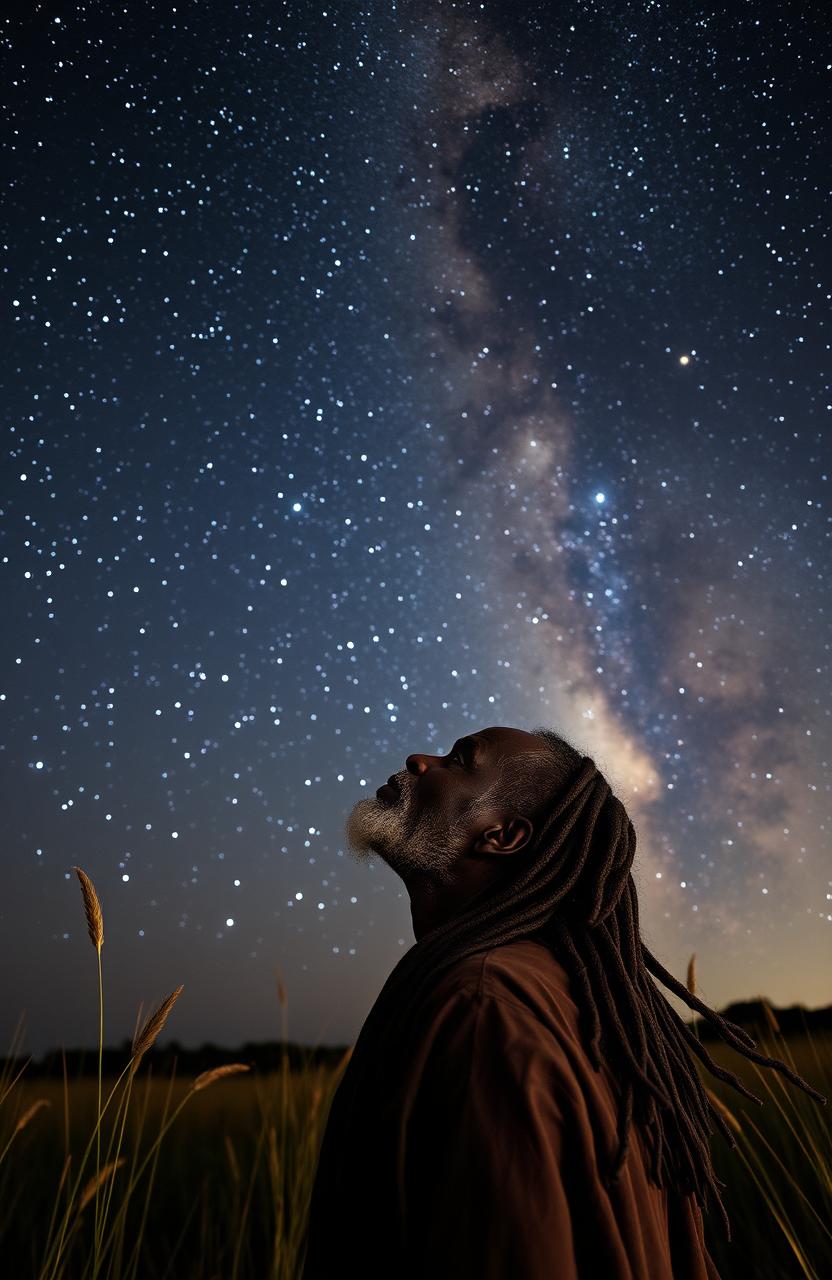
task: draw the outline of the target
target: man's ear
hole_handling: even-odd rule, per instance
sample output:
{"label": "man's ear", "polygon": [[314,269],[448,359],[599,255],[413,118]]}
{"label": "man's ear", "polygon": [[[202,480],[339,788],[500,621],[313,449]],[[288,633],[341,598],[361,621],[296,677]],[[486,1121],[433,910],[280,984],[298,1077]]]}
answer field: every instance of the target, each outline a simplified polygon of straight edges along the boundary
{"label": "man's ear", "polygon": [[503,824],[489,826],[477,837],[472,846],[474,853],[503,854],[510,854],[518,852],[530,842],[534,830],[531,822],[523,817],[513,817]]}

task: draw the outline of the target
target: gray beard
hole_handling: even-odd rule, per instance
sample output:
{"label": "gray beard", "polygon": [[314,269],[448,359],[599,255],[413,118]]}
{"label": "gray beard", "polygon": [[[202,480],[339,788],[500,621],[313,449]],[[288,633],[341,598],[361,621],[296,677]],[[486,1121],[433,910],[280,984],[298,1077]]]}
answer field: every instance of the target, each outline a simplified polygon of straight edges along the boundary
{"label": "gray beard", "polygon": [[413,815],[411,805],[411,789],[406,776],[395,775],[402,788],[395,799],[387,802],[375,796],[359,799],[347,818],[344,830],[349,850],[355,858],[362,861],[374,853],[404,879],[415,873],[425,874],[439,884],[448,885],[454,881],[454,869],[465,849],[469,837],[463,819],[450,824],[441,821],[431,812]]}

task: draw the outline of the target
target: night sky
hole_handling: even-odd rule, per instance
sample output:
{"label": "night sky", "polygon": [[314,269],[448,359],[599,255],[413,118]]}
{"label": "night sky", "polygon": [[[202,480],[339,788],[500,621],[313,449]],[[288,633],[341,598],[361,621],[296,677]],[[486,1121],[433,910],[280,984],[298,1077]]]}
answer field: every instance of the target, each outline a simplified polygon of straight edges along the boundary
{"label": "night sky", "polygon": [[345,816],[417,750],[444,754],[459,735],[493,725],[552,726],[595,760],[628,808],[638,834],[635,871],[644,941],[680,979],[695,951],[699,994],[712,1006],[764,993],[777,1004],[831,1002],[830,617],[823,573],[829,566],[828,141],[824,136],[828,48],[821,5],[522,4],[41,5],[4,26],[3,184],[4,450],[0,518],[3,1050],[23,1009],[28,1051],[97,1041],[96,973],[73,863],[93,877],[104,909],[105,1038],[115,1045],[133,1033],[137,1009],[186,984],[165,1036],[231,1045],[281,1036],[278,966],[288,994],[288,1035],[310,1044],[351,1042],[391,968],[414,941],[405,887],[381,860],[359,863],[345,846]]}

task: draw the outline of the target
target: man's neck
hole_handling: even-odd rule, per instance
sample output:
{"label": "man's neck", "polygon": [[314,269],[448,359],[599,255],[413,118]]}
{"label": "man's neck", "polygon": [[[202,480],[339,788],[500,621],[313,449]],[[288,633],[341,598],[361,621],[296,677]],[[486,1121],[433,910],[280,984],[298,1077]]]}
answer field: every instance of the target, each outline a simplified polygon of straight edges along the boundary
{"label": "man's neck", "polygon": [[409,894],[414,935],[417,942],[428,933],[462,913],[470,900],[496,880],[494,868],[486,862],[470,864],[464,882],[457,880],[449,885],[439,884],[425,872],[414,872],[404,879]]}

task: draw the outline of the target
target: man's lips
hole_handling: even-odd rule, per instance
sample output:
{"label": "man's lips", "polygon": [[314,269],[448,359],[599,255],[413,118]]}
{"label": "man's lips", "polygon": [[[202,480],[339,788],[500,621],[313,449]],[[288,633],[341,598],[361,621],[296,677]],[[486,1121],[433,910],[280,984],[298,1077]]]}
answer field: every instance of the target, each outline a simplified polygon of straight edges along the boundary
{"label": "man's lips", "polygon": [[376,796],[388,795],[393,796],[398,795],[400,789],[400,785],[392,775],[386,783],[377,789]]}

